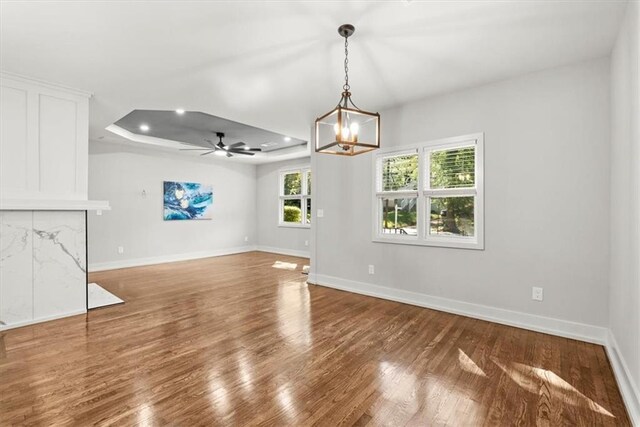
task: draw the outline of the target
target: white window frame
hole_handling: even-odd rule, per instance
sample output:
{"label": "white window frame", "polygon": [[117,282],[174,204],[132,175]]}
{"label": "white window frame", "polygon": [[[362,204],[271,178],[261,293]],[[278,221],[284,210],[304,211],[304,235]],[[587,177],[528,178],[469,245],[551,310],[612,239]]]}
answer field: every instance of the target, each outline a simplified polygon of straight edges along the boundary
{"label": "white window frame", "polygon": [[[300,167],[290,168],[279,170],[279,183],[278,218],[278,227],[303,228],[310,228],[311,224],[307,218],[307,201],[311,199],[312,195],[309,193],[308,182],[308,176],[311,172],[310,166],[304,166]],[[292,199],[301,200],[302,223],[298,223],[284,222],[284,200],[290,200]],[[293,173],[302,173],[301,188],[301,195],[284,195],[284,185],[285,175]]]}
{"label": "white window frame", "polygon": [[[374,188],[372,205],[373,209],[373,226],[372,241],[384,243],[484,250],[484,133],[476,133],[431,141],[390,149],[379,150],[373,159]],[[431,196],[474,196],[474,227],[475,235],[471,237],[463,236],[434,236],[429,233],[429,219],[426,213],[431,211],[429,205]],[[475,146],[475,188],[435,189],[430,189],[430,152],[446,149],[461,148]],[[410,198],[417,197],[417,236],[408,235],[386,234],[382,233],[382,212],[380,208],[381,199],[390,197],[395,198]],[[410,154],[418,154],[418,191],[382,191],[382,162],[384,158]]]}

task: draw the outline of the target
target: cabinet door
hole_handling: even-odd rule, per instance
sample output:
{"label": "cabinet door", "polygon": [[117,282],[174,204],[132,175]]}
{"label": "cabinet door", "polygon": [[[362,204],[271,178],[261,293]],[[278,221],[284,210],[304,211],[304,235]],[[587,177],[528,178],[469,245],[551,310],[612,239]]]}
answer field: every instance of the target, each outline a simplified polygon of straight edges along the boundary
{"label": "cabinet door", "polygon": [[88,94],[66,88],[34,81],[5,73],[0,73],[0,180],[1,198],[13,199],[86,200],[88,183]]}

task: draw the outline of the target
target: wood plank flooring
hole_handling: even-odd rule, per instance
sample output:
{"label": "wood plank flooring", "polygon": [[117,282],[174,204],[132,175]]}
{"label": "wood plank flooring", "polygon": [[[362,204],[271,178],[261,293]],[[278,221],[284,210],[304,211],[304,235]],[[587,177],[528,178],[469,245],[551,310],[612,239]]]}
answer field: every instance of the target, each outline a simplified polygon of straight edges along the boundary
{"label": "wood plank flooring", "polygon": [[0,335],[0,425],[153,425],[189,426],[204,425],[436,426],[595,425],[626,426],[630,424],[603,347],[308,284],[301,270],[307,259],[255,252],[245,254],[90,274],[90,279],[125,300],[125,304],[94,310],[88,314],[7,331]]}

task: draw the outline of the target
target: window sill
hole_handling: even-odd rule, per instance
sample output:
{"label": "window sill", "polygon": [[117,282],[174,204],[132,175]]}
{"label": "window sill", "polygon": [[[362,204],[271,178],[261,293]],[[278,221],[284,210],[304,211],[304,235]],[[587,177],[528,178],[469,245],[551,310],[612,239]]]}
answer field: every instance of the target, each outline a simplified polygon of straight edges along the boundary
{"label": "window sill", "polygon": [[388,237],[376,236],[371,240],[375,243],[386,243],[415,246],[423,246],[461,249],[484,250],[484,244],[475,240],[455,240],[451,239],[446,241],[442,240],[440,241],[419,239],[415,236],[403,237]]}
{"label": "window sill", "polygon": [[295,228],[310,229],[310,224],[305,224],[287,223],[280,223],[279,222],[278,227],[287,228]]}

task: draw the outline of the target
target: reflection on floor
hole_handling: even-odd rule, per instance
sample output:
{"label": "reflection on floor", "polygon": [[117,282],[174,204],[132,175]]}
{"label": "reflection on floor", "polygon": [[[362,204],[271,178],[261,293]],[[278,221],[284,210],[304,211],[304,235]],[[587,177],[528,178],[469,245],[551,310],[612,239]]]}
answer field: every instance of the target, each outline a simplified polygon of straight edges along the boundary
{"label": "reflection on floor", "polygon": [[125,299],[126,303],[72,317],[4,332],[4,353],[0,345],[0,425],[254,425],[299,426],[314,425],[466,426],[541,425],[630,426],[604,347],[309,284],[301,271],[307,259],[257,252],[96,273],[90,279]]}
{"label": "reflection on floor", "polygon": [[103,307],[111,305],[120,304],[125,302],[115,295],[95,283],[88,283],[88,308],[91,309]]}

